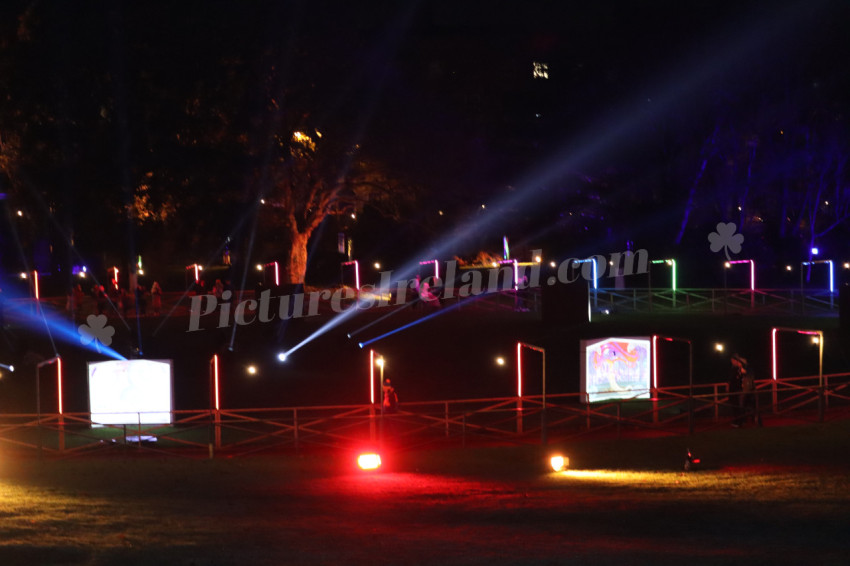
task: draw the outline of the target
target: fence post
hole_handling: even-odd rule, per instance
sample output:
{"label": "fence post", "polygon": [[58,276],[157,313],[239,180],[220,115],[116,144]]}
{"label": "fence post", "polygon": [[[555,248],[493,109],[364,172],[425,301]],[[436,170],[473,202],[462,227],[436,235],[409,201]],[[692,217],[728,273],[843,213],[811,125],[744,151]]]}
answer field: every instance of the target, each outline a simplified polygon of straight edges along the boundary
{"label": "fence post", "polygon": [[772,383],[772,406],[774,414],[778,414],[779,410],[778,409],[778,398],[777,381],[774,379]]}
{"label": "fence post", "polygon": [[719,389],[717,384],[713,385],[714,395],[713,403],[714,407],[714,417],[715,423],[719,421]]}
{"label": "fence post", "polygon": [[373,444],[376,440],[376,420],[375,407],[373,403],[369,409],[370,431],[370,439]]}
{"label": "fence post", "polygon": [[462,415],[462,447],[465,448],[466,446],[466,414]]}
{"label": "fence post", "polygon": [[517,421],[516,426],[517,430],[517,434],[523,434],[523,409],[522,398],[518,396],[517,401]]}
{"label": "fence post", "polygon": [[58,418],[59,448],[60,453],[64,452],[65,448],[65,443],[64,414],[59,412]]}
{"label": "fence post", "polygon": [[[210,415],[209,413],[210,420],[208,424],[208,458],[212,460],[215,454],[215,419],[213,411],[210,411]],[[126,424],[125,426],[125,436],[126,434]]]}
{"label": "fence post", "polygon": [[829,376],[825,375],[823,376],[824,382],[824,406],[827,411],[829,407],[829,392],[828,377]]}
{"label": "fence post", "polygon": [[298,415],[297,408],[293,408],[293,427],[294,441],[296,452],[297,453],[299,449],[299,432]]}
{"label": "fence post", "polygon": [[216,408],[214,415],[214,430],[215,434],[214,441],[214,445],[216,450],[221,450],[221,413],[220,409]]}
{"label": "fence post", "polygon": [[617,424],[617,439],[619,440],[621,437],[621,402],[616,403],[617,411],[616,416]]}

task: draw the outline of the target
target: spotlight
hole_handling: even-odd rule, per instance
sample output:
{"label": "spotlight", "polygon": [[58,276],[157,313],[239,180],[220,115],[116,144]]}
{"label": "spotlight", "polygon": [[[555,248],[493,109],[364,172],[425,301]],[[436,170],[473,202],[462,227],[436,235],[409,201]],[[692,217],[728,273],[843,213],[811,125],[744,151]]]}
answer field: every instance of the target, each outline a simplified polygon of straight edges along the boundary
{"label": "spotlight", "polygon": [[549,462],[552,469],[556,472],[564,471],[568,468],[569,464],[569,459],[562,455],[555,455],[551,457]]}
{"label": "spotlight", "polygon": [[358,347],[362,349],[364,347],[364,343],[363,342],[359,342],[358,345]]}
{"label": "spotlight", "polygon": [[284,352],[279,352],[277,355],[277,357],[278,361],[283,362],[285,362],[287,357],[286,353]]}
{"label": "spotlight", "polygon": [[358,466],[363,470],[373,470],[378,469],[381,465],[381,459],[379,454],[375,453],[363,453],[358,456]]}

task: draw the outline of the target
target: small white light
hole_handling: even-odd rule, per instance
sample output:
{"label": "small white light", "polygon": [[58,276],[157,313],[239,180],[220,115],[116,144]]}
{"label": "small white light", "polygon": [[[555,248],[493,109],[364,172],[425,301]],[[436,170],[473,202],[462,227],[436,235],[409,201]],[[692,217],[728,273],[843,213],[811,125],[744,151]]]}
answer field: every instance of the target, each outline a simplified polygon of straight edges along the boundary
{"label": "small white light", "polygon": [[725,348],[724,344],[720,343],[715,343],[715,350],[718,352],[723,352]]}
{"label": "small white light", "polygon": [[496,358],[496,364],[500,366],[504,366],[505,364],[505,359],[502,357],[500,356]]}
{"label": "small white light", "polygon": [[281,352],[277,354],[277,359],[281,362],[285,362],[287,357],[285,352]]}
{"label": "small white light", "polygon": [[246,370],[249,375],[255,375],[257,374],[257,370],[256,366],[252,365],[251,365],[247,367]]}

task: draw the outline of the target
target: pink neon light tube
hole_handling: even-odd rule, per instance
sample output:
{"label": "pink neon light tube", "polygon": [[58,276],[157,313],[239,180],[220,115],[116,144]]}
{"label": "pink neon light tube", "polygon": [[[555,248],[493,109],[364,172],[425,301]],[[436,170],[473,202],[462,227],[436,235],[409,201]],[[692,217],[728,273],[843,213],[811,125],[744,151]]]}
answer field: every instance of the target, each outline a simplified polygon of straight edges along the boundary
{"label": "pink neon light tube", "polygon": [[754,260],[735,260],[729,261],[729,265],[746,263],[750,263],[750,276],[751,286],[750,284],[751,291],[755,291],[755,267]]}
{"label": "pink neon light tube", "polygon": [[771,340],[772,344],[772,377],[775,382],[777,379],[777,356],[776,337],[778,329],[773,327],[772,332]]}
{"label": "pink neon light tube", "polygon": [[[374,375],[374,350],[370,350],[369,364],[370,364],[369,382],[370,394],[370,401],[373,405],[375,402],[375,398]],[[383,384],[380,385],[383,386]]]}
{"label": "pink neon light tube", "polygon": [[652,339],[652,357],[653,379],[653,389],[657,390],[658,377],[657,362],[657,342],[658,336],[653,334]]}
{"label": "pink neon light tube", "polygon": [[63,407],[62,384],[62,365],[61,358],[57,357],[57,378],[58,400],[58,410],[59,414],[63,414]]}
{"label": "pink neon light tube", "polygon": [[220,410],[220,391],[219,387],[220,383],[219,378],[219,363],[217,353],[213,357],[213,364],[214,386],[214,404],[216,410]]}
{"label": "pink neon light tube", "polygon": [[519,341],[517,344],[517,397],[522,397],[522,366],[521,353],[522,345]]}

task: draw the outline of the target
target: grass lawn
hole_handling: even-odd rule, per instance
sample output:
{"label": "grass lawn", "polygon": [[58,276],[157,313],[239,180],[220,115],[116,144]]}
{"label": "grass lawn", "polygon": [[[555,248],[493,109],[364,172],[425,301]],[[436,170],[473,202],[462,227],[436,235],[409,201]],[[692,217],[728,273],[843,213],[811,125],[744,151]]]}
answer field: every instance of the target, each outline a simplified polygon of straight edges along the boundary
{"label": "grass lawn", "polygon": [[[0,455],[0,565],[89,565],[440,564],[846,564],[850,543],[845,531],[850,517],[850,420],[815,425],[714,431],[690,437],[607,440],[592,437],[568,445],[507,447],[401,452],[387,457],[383,471],[368,474],[354,469],[354,453],[315,452],[301,456],[275,455],[241,459],[196,460],[180,458],[113,456],[57,461]],[[571,458],[571,470],[557,474],[545,469],[545,455],[560,449]],[[697,471],[683,472],[685,449],[689,447],[703,462]]]}

